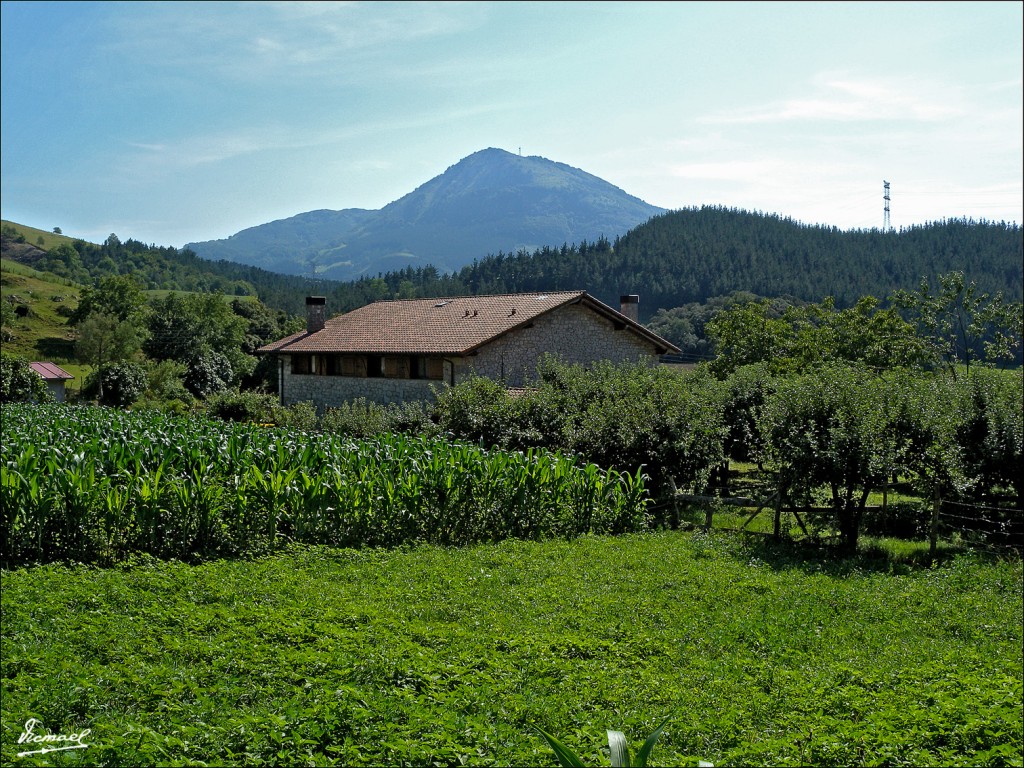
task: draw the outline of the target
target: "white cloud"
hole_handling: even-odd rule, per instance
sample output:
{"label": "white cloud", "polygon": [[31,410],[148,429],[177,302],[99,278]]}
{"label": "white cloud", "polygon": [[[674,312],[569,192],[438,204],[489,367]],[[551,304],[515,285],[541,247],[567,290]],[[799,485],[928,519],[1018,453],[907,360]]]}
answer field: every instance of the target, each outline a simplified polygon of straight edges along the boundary
{"label": "white cloud", "polygon": [[955,88],[938,88],[933,83],[904,78],[881,80],[857,79],[842,75],[824,74],[812,80],[809,96],[790,98],[750,108],[705,116],[698,121],[713,124],[749,124],[797,121],[859,121],[904,120],[931,122],[949,119],[964,114],[959,93]]}
{"label": "white cloud", "polygon": [[111,15],[115,41],[107,49],[131,56],[144,56],[144,61],[160,68],[201,71],[206,78],[220,76],[251,83],[265,83],[268,78],[289,78],[294,83],[313,80],[329,72],[333,78],[344,79],[367,57],[387,63],[389,51],[422,41],[445,38],[478,26],[489,10],[477,3],[305,2],[179,3],[141,5],[142,13]]}

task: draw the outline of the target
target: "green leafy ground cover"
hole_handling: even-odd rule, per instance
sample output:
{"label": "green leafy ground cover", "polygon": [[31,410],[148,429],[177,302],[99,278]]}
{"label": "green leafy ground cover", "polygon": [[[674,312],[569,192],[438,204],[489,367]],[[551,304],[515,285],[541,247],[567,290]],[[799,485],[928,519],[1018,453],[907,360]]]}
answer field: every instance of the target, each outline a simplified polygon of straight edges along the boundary
{"label": "green leafy ground cover", "polygon": [[[696,765],[699,758],[720,765],[1020,765],[1022,744],[1022,562],[957,558],[933,568],[896,567],[882,559],[829,560],[823,553],[750,535],[664,532],[546,542],[509,541],[458,549],[427,546],[390,550],[296,549],[263,558],[189,565],[144,559],[112,569],[50,565],[2,572],[2,763],[6,765],[286,764],[291,765],[554,765],[554,756],[532,726],[545,727],[594,765],[608,764],[606,728],[640,739],[670,718],[651,760],[653,765]],[[19,758],[18,736],[34,716],[53,734],[90,729],[86,749]]]}

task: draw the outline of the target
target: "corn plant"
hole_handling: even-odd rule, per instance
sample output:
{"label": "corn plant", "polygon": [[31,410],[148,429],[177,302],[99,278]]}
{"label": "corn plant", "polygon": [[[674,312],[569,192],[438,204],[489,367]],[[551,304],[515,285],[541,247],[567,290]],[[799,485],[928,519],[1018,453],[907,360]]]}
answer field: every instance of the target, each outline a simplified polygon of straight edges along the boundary
{"label": "corn plant", "polygon": [[292,541],[340,546],[391,546],[417,541],[456,545],[515,537],[532,539],[641,530],[646,525],[644,477],[603,470],[573,457],[533,448],[524,452],[488,450],[463,442],[404,435],[382,435],[367,440],[149,413],[103,409],[4,404],[0,501],[3,505],[2,560],[12,563],[33,559],[117,560],[134,551],[177,558],[276,548]]}
{"label": "corn plant", "polygon": [[[648,737],[635,757],[631,758],[626,737],[621,731],[607,730],[610,755],[610,765],[614,768],[646,768],[651,753],[662,732],[669,722],[668,717]],[[554,752],[561,768],[581,768],[585,765],[579,756],[553,735],[544,729],[534,726],[538,733],[543,737]],[[701,761],[700,766],[708,766],[711,764]]]}

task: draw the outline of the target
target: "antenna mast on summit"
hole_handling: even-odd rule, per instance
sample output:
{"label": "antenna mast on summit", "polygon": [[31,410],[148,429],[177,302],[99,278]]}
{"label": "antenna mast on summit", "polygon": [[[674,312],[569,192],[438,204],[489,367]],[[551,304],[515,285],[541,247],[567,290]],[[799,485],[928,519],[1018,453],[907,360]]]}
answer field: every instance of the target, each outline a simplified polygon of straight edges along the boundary
{"label": "antenna mast on summit", "polygon": [[890,183],[887,181],[883,181],[884,185],[884,204],[883,225],[882,229],[883,233],[891,231],[890,214]]}

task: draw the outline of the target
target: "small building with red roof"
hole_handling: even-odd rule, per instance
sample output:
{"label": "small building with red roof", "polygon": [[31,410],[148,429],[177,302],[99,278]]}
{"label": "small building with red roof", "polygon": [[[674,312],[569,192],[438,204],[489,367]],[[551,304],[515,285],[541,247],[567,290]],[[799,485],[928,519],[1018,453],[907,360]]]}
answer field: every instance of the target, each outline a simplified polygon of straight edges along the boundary
{"label": "small building with red roof", "polygon": [[50,362],[30,362],[29,367],[43,379],[54,398],[59,403],[65,402],[65,383],[75,377],[55,364]]}

